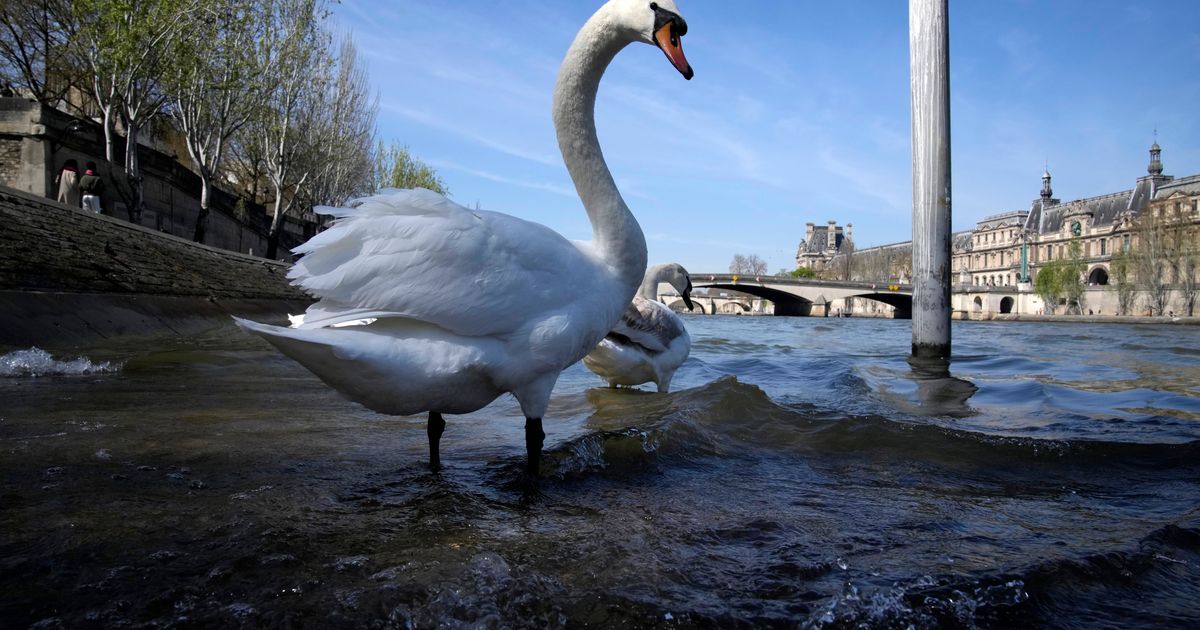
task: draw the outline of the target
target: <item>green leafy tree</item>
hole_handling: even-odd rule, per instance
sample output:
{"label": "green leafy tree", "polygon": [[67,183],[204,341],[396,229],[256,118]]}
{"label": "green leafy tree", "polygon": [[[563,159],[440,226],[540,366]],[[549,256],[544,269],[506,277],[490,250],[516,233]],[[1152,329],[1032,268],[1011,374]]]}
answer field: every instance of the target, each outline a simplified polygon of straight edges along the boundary
{"label": "green leafy tree", "polygon": [[444,195],[449,195],[449,189],[434,169],[412,155],[408,147],[395,141],[387,145],[380,141],[376,152],[374,178],[375,189],[390,188],[425,188]]}
{"label": "green leafy tree", "polygon": [[75,63],[88,69],[90,76],[90,93],[102,115],[107,161],[115,168],[116,122],[120,123],[125,139],[125,157],[120,169],[123,173],[123,186],[115,187],[125,200],[130,220],[139,223],[144,203],[143,186],[138,147],[141,133],[163,110],[167,98],[160,82],[166,65],[175,61],[169,53],[177,49],[176,42],[192,22],[191,18],[201,0],[73,0],[71,20],[80,27],[73,40]]}
{"label": "green leafy tree", "polygon": [[249,177],[262,178],[273,195],[272,218],[267,237],[266,257],[275,259],[285,218],[304,196],[304,188],[316,178],[312,167],[320,162],[312,158],[320,153],[319,134],[314,130],[320,123],[326,87],[333,65],[330,39],[322,24],[326,14],[324,0],[268,0],[260,18],[264,32],[255,51],[257,66],[271,69],[269,82],[265,85],[263,102],[238,135],[237,152]]}
{"label": "green leafy tree", "polygon": [[1082,314],[1084,309],[1084,283],[1083,279],[1087,265],[1083,258],[1083,249],[1081,240],[1077,237],[1071,240],[1067,247],[1067,256],[1059,272],[1060,293],[1067,303],[1068,312],[1074,310],[1076,314]]}
{"label": "green leafy tree", "polygon": [[264,81],[271,67],[259,64],[254,50],[263,34],[259,24],[261,0],[212,0],[193,14],[191,26],[176,43],[175,61],[165,72],[165,87],[169,94],[169,112],[184,137],[189,155],[201,180],[200,203],[193,234],[193,241],[204,242],[214,181],[219,175],[233,137],[262,105]]}
{"label": "green leafy tree", "polygon": [[816,277],[816,272],[810,268],[806,267],[799,267],[787,274],[795,278],[803,278],[810,279]]}
{"label": "green leafy tree", "polygon": [[1054,314],[1062,288],[1062,278],[1064,265],[1062,260],[1053,260],[1041,266],[1036,275],[1034,283],[1034,289],[1038,296],[1042,299],[1046,309],[1046,314]]}

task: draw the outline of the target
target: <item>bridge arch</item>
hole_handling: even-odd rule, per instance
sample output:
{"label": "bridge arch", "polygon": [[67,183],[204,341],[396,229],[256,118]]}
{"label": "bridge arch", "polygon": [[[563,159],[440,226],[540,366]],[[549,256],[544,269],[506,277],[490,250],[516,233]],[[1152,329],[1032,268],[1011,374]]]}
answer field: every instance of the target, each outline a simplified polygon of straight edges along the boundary
{"label": "bridge arch", "polygon": [[667,305],[672,311],[682,313],[690,312],[704,314],[706,313],[703,305],[697,300],[693,299],[693,310],[689,311],[683,299],[678,299],[671,302]]}
{"label": "bridge arch", "polygon": [[[691,277],[693,288],[722,289],[750,295],[770,301],[774,306],[774,315],[795,316],[828,315],[832,305],[850,299],[860,298],[893,306],[892,316],[899,319],[912,318],[912,285],[849,281],[840,281],[794,278],[786,276],[748,276],[732,274],[702,274],[692,273]],[[710,296],[714,300],[730,299]]]}
{"label": "bridge arch", "polygon": [[911,319],[912,315],[912,299],[910,295],[895,293],[870,292],[857,294],[849,297],[869,299],[894,307],[893,319]]}
{"label": "bridge arch", "polygon": [[811,316],[812,301],[787,292],[758,285],[717,282],[697,282],[697,276],[692,275],[693,287],[701,287],[713,289],[722,289],[744,293],[771,301],[775,306],[774,315]]}

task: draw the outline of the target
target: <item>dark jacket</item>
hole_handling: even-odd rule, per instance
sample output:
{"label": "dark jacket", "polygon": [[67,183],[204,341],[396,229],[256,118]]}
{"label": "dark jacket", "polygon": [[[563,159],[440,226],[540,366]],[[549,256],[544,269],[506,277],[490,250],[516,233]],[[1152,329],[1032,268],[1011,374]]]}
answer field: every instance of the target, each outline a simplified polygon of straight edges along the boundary
{"label": "dark jacket", "polygon": [[79,188],[82,194],[99,196],[104,191],[104,184],[103,180],[92,172],[88,171],[79,181]]}

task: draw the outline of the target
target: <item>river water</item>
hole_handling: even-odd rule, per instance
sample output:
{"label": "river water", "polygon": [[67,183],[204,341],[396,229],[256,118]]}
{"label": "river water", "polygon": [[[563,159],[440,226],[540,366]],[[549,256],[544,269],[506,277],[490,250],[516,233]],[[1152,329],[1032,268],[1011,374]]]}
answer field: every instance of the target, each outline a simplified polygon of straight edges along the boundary
{"label": "river water", "polygon": [[511,397],[471,415],[448,417],[441,474],[428,473],[424,417],[382,417],[345,400],[260,340],[228,326],[197,336],[112,341],[79,348],[0,348],[0,627],[907,627],[1198,627],[1200,615],[1200,330],[1182,326],[955,322],[952,378],[916,375],[905,360],[911,341],[909,322],[891,320],[687,316],[694,347],[670,394],[608,389],[580,364],[563,372],[547,417],[543,478],[534,488],[520,482],[524,458],[523,418]]}

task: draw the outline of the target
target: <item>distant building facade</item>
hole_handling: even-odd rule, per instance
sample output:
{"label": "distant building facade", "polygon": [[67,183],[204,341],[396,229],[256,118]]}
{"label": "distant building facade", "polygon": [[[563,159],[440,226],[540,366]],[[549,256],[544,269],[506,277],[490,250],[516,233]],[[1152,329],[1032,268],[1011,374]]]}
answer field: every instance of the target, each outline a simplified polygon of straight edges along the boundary
{"label": "distant building facade", "polygon": [[[1064,202],[1054,196],[1050,171],[1043,171],[1041,192],[1028,208],[995,214],[978,221],[973,229],[952,234],[951,266],[954,288],[954,309],[964,317],[985,317],[991,314],[1052,312],[1057,305],[1045,305],[1033,289],[1039,269],[1051,261],[1068,259],[1072,242],[1078,240],[1086,270],[1081,280],[1085,283],[1085,312],[1113,315],[1118,313],[1116,291],[1109,283],[1114,254],[1138,247],[1138,218],[1149,212],[1184,223],[1183,228],[1200,247],[1200,174],[1177,178],[1164,174],[1160,145],[1152,144],[1146,175],[1137,176],[1131,189]],[[825,258],[824,235],[810,223],[797,257],[798,265],[811,266],[800,261],[820,261],[818,269],[852,269],[845,279],[873,281],[903,281],[911,275],[911,241],[859,250],[837,248]]]}
{"label": "distant building facade", "polygon": [[1147,174],[1137,178],[1133,188],[1093,197],[1064,202],[1054,197],[1048,170],[1043,173],[1041,193],[1028,210],[1019,210],[986,217],[970,232],[956,235],[952,257],[952,267],[958,283],[976,286],[1013,286],[1034,280],[1039,267],[1050,261],[1067,257],[1070,242],[1078,238],[1083,248],[1083,259],[1087,265],[1086,284],[1094,286],[1107,286],[1112,253],[1128,248],[1135,237],[1134,220],[1149,209],[1156,199],[1168,191],[1175,178],[1163,174],[1160,146],[1156,143],[1151,146]]}
{"label": "distant building facade", "polygon": [[847,224],[844,229],[836,224],[836,220],[829,220],[825,226],[816,226],[813,222],[806,223],[805,238],[800,242],[796,256],[796,266],[808,268],[818,272],[824,270],[835,256],[844,251],[851,249],[853,245],[852,234],[852,224]]}

